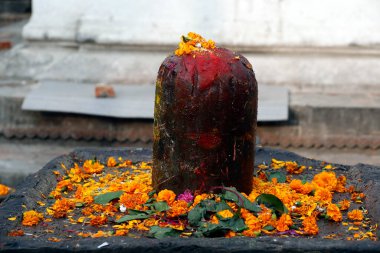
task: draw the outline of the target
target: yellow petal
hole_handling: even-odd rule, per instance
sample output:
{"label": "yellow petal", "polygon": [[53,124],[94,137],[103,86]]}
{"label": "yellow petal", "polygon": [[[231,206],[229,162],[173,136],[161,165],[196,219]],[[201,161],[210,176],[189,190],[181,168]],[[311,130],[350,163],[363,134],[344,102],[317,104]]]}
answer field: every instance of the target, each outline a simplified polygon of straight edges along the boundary
{"label": "yellow petal", "polygon": [[8,218],[8,220],[13,221],[15,221],[17,218],[17,216],[12,217]]}

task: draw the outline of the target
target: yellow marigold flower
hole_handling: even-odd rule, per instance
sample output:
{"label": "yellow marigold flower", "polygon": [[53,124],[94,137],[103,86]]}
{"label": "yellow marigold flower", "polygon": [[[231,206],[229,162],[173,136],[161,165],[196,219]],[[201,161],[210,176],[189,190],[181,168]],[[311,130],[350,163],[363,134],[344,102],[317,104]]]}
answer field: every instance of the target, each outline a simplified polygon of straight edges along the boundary
{"label": "yellow marigold flower", "polygon": [[104,168],[104,164],[103,166],[99,161],[95,161],[95,162],[92,160],[86,160],[84,164],[83,165],[83,170],[88,174],[92,174],[97,173],[95,174],[101,173]]}
{"label": "yellow marigold flower", "polygon": [[0,185],[0,196],[3,195],[7,195],[9,192],[10,188],[5,185],[1,184]]}
{"label": "yellow marigold flower", "polygon": [[217,216],[218,214],[221,218],[226,219],[231,218],[235,215],[229,210],[228,209],[224,210],[217,212]]}
{"label": "yellow marigold flower", "polygon": [[157,201],[165,201],[170,205],[174,202],[176,195],[173,191],[165,189],[159,192],[157,197]]}
{"label": "yellow marigold flower", "polygon": [[331,193],[328,189],[324,188],[319,188],[321,187],[317,188],[314,194],[314,198],[318,201],[326,201],[331,202],[332,198],[332,194]]}
{"label": "yellow marigold flower", "polygon": [[33,210],[30,210],[23,213],[23,218],[22,225],[27,226],[33,226],[38,224],[40,220],[44,219],[43,218],[43,214]]}
{"label": "yellow marigold flower", "polygon": [[135,209],[140,210],[142,209],[142,205],[146,203],[146,202],[149,198],[148,194],[144,193],[126,193],[122,194],[119,200],[119,203],[124,205],[126,208],[131,209]]}
{"label": "yellow marigold flower", "polygon": [[276,228],[279,232],[283,232],[289,230],[289,226],[293,225],[293,222],[290,216],[291,215],[286,214],[282,214],[278,221],[277,222]]}
{"label": "yellow marigold flower", "polygon": [[348,217],[350,220],[361,221],[363,220],[364,216],[362,211],[357,209],[355,209],[350,212],[348,212]]}
{"label": "yellow marigold flower", "polygon": [[312,182],[321,187],[326,188],[331,191],[335,190],[337,184],[337,180],[336,176],[334,172],[328,172],[324,171],[320,173],[315,175],[312,181]]}
{"label": "yellow marigold flower", "polygon": [[109,157],[107,162],[107,166],[110,167],[115,167],[117,163],[114,157]]}
{"label": "yellow marigold flower", "polygon": [[350,206],[350,201],[346,199],[343,200],[338,203],[340,207],[340,210],[345,211],[343,210],[348,210],[348,209]]}
{"label": "yellow marigold flower", "polygon": [[177,217],[181,215],[186,214],[188,210],[188,204],[186,201],[182,200],[177,200],[179,201],[174,201],[170,208],[170,209],[167,213],[168,217],[173,218],[173,217]]}
{"label": "yellow marigold flower", "polygon": [[309,216],[311,217],[305,217],[305,218],[302,223],[304,232],[309,235],[314,235],[318,234],[319,230],[316,219],[314,216]]}
{"label": "yellow marigold flower", "polygon": [[342,220],[342,215],[340,211],[340,210],[337,205],[333,204],[329,204],[327,208],[327,216],[332,220],[338,222]]}
{"label": "yellow marigold flower", "polygon": [[284,167],[285,166],[285,162],[284,161],[276,160],[274,157],[272,160],[271,167],[274,169],[279,169]]}

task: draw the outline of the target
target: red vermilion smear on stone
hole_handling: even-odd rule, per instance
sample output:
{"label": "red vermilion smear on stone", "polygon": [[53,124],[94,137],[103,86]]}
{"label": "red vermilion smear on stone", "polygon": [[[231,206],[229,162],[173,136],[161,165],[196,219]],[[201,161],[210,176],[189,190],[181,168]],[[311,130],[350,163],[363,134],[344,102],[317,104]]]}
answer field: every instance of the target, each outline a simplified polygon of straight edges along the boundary
{"label": "red vermilion smear on stone", "polygon": [[158,190],[167,188],[179,193],[187,189],[202,191],[210,190],[214,186],[235,186],[241,191],[248,193],[252,190],[252,184],[257,106],[257,84],[250,64],[244,57],[224,48],[194,50],[191,54],[173,55],[166,58],[160,67],[157,79],[156,92],[153,155],[153,185]]}

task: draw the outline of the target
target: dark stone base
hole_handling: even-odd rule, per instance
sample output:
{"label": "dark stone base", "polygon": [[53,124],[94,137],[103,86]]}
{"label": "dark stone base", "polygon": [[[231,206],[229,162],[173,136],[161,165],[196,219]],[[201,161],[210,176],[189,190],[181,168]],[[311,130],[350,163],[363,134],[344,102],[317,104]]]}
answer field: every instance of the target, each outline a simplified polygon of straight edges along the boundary
{"label": "dark stone base", "polygon": [[[138,149],[124,148],[122,149],[90,149],[76,150],[70,154],[61,156],[48,163],[43,169],[27,178],[18,188],[16,192],[8,197],[0,206],[0,252],[265,252],[380,252],[380,243],[372,241],[354,241],[323,239],[321,235],[311,238],[302,237],[298,238],[285,238],[265,236],[254,238],[237,237],[228,239],[224,238],[181,238],[159,239],[119,237],[97,238],[70,238],[57,242],[51,242],[46,239],[52,235],[34,233],[37,236],[8,237],[7,233],[11,230],[19,227],[19,222],[8,221],[9,217],[16,216],[20,219],[24,210],[22,205],[26,205],[27,209],[36,208],[37,202],[41,200],[41,193],[48,195],[56,183],[56,179],[52,172],[58,168],[60,163],[64,163],[68,167],[78,162],[95,157],[104,163],[109,156],[128,158],[133,161],[151,160],[151,149]],[[375,166],[360,164],[353,166],[336,165],[336,172],[345,174],[350,184],[355,186],[366,194],[366,199],[364,205],[368,210],[373,223],[380,223],[380,168]],[[257,148],[256,155],[256,164],[270,164],[272,158],[295,161],[299,164],[320,168],[322,162],[305,158],[289,152],[264,148]],[[336,226],[327,225],[323,228],[330,229],[329,233],[335,232]],[[108,246],[98,249],[103,242],[109,242]]]}

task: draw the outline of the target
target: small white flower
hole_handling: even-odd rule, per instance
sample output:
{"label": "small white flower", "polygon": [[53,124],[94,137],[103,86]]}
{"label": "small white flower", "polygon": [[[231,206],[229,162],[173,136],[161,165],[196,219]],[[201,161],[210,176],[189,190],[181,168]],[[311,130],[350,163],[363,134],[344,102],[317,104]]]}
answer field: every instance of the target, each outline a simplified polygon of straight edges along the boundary
{"label": "small white flower", "polygon": [[127,209],[122,203],[119,208],[121,210],[119,211],[123,213],[126,212]]}
{"label": "small white flower", "polygon": [[296,209],[298,207],[294,206],[291,206],[291,209],[292,211]]}
{"label": "small white flower", "polygon": [[198,48],[201,48],[201,43],[197,43],[194,45]]}

